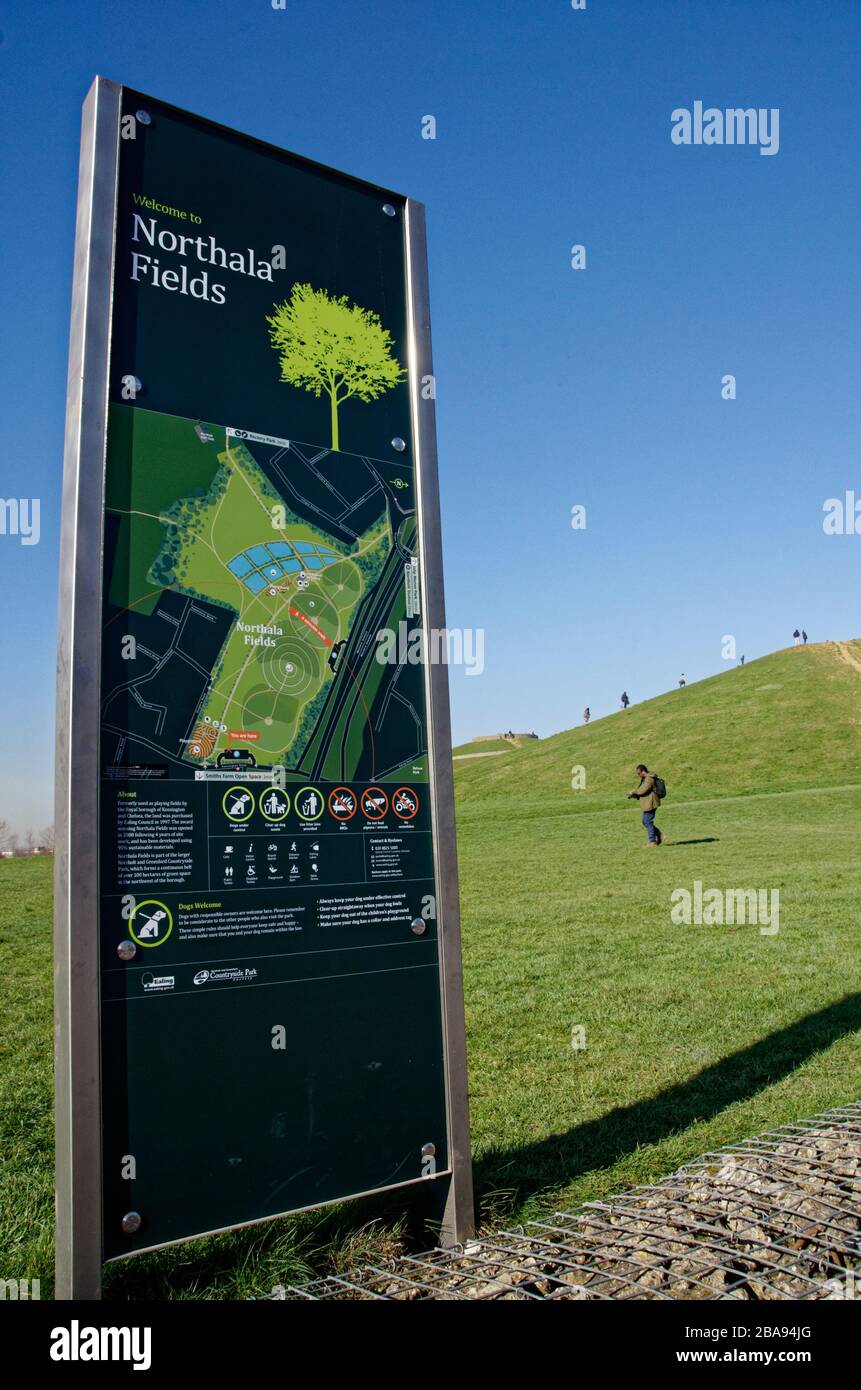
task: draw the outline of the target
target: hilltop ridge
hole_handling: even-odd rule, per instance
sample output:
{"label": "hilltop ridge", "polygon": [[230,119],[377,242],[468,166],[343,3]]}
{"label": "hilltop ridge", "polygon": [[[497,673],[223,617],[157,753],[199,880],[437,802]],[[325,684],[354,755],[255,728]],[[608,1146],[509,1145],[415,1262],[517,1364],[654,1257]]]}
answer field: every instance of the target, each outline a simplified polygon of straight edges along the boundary
{"label": "hilltop ridge", "polygon": [[[663,774],[673,801],[861,783],[861,639],[787,648],[601,718],[491,758],[456,763],[457,802],[464,811],[505,801],[535,811],[554,802],[572,812],[619,805],[619,795],[634,784],[634,766],[641,761]],[[575,792],[570,784],[574,767],[585,768],[586,788]]]}

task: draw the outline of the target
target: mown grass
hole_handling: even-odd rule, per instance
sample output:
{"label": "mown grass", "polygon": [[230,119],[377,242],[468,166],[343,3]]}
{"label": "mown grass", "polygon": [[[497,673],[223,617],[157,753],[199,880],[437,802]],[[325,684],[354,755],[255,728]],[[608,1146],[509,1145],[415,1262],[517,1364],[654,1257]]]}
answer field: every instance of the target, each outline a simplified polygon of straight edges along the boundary
{"label": "mown grass", "polygon": [[[470,1070],[477,1186],[483,1223],[519,1218],[659,1176],[706,1149],[858,1097],[861,1070],[861,965],[857,921],[861,827],[861,678],[832,646],[784,652],[574,731],[491,758],[458,764],[459,832]],[[0,986],[4,1019],[0,1081],[0,1132],[4,1169],[0,1192],[0,1277],[51,1277],[52,1180],[49,864],[35,860],[0,863]],[[194,1243],[108,1267],[107,1295],[116,1298],[233,1298],[259,1294],[317,1271],[341,1268],[427,1238],[423,1211],[370,1201]],[[767,936],[755,926],[673,926],[669,895],[697,879],[707,887],[779,889],[780,930]],[[660,850],[646,850],[636,807],[623,799],[640,759],[664,773],[671,793],[658,818],[669,840]],[[571,768],[585,768],[586,789],[571,790]],[[585,1028],[585,1049],[571,1048],[574,1026]]]}

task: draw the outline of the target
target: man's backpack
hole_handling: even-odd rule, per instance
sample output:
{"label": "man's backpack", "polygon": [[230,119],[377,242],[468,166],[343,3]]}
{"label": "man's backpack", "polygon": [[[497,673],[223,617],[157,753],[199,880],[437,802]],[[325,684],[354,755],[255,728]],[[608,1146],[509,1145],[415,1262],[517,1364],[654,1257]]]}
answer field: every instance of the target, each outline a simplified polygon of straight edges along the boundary
{"label": "man's backpack", "polygon": [[655,774],[654,779],[654,790],[659,800],[663,800],[667,793],[666,785],[663,778]]}

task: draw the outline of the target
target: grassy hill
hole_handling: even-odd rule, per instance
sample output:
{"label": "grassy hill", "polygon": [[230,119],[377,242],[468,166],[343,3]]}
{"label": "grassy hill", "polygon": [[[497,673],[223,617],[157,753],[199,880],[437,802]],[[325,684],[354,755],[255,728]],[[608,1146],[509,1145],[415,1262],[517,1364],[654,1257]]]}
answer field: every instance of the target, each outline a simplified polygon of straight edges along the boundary
{"label": "grassy hill", "polygon": [[501,752],[519,748],[528,743],[534,743],[538,740],[515,736],[512,740],[502,737],[496,738],[474,739],[467,743],[454,747],[452,751],[454,757],[472,756],[492,752]]}
{"label": "grassy hill", "polygon": [[[659,1176],[705,1150],[853,1098],[861,1092],[861,957],[858,921],[861,869],[861,641],[783,651],[554,737],[455,765],[471,1094],[477,1188],[484,1225],[566,1206]],[[0,1145],[5,1163],[0,1192],[0,1266],[18,1276],[51,1278],[50,864],[43,860],[0,861],[0,1008],[6,1027],[0,1067]],[[109,1266],[108,1289],[112,1298],[241,1297],[267,1291],[277,1282],[391,1253],[397,1203],[362,1203],[246,1230]],[[708,886],[779,891],[780,931],[764,936],[755,925],[680,926],[670,919],[671,893],[697,879]],[[623,799],[639,760],[665,775],[670,794],[658,818],[669,842],[648,852],[636,805]],[[571,790],[572,767],[586,769],[586,789]]]}
{"label": "grassy hill", "polygon": [[[481,1189],[506,1192],[518,1213],[596,1196],[664,1172],[697,1152],[857,1096],[861,1087],[861,961],[857,925],[861,870],[861,659],[861,642],[787,650],[497,758],[457,764],[456,778],[474,1135]],[[755,926],[675,926],[670,918],[671,893],[699,879],[706,887],[779,890],[780,930],[767,937]],[[657,818],[669,843],[648,851],[636,804],[623,799],[640,760],[662,772],[670,793]],[[585,768],[586,790],[571,790],[571,769]],[[571,1029],[585,1028],[586,1050],[571,1050]]]}
{"label": "grassy hill", "polygon": [[[541,814],[552,803],[564,804],[566,814],[618,804],[619,794],[634,785],[633,769],[639,761],[659,770],[668,784],[673,805],[680,799],[775,791],[861,781],[861,640],[786,649],[569,731],[507,751],[505,756],[458,767],[457,781],[459,804],[504,810],[514,797],[520,808]],[[587,787],[572,803],[570,769],[577,764],[587,768]]]}
{"label": "grassy hill", "polygon": [[476,754],[498,753],[508,751],[515,747],[520,747],[508,740],[501,738],[478,741],[474,740],[452,748],[452,753],[454,757],[472,756]]}

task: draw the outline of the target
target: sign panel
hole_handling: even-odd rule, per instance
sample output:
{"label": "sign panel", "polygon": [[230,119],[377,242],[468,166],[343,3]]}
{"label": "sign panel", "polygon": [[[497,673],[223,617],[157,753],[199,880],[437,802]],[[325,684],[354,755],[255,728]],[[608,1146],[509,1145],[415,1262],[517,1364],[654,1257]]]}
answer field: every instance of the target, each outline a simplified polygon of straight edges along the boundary
{"label": "sign panel", "polygon": [[[61,1243],[75,1269],[75,1201],[93,1181],[80,1167],[99,1165],[103,1259],[348,1197],[430,1179],[449,1186],[448,1233],[462,1238],[471,1221],[446,672],[423,662],[425,629],[443,624],[431,388],[421,207],[100,79],[85,109],[75,295],[87,318],[73,321],[63,567],[70,624],[61,644],[58,762],[58,1173]],[[76,967],[93,988],[69,994]],[[84,844],[98,833],[97,858]]]}

